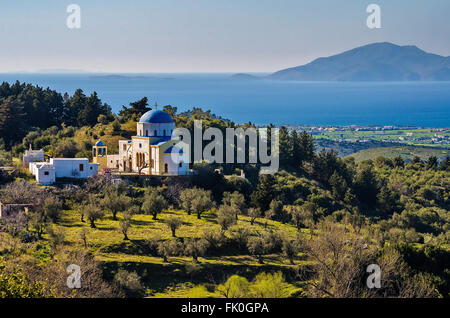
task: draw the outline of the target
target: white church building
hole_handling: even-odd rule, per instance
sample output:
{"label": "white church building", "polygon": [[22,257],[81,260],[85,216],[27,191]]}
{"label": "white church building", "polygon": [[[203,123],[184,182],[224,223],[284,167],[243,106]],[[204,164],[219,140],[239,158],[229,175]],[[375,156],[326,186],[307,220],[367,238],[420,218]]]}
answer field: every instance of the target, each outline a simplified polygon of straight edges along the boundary
{"label": "white church building", "polygon": [[48,161],[44,161],[44,154],[43,150],[35,151],[30,148],[25,154],[23,160],[28,166],[30,171],[35,177],[37,182],[42,185],[51,185],[59,178],[83,179],[97,174],[99,170],[109,169],[125,173],[164,176],[172,176],[185,175],[189,173],[188,166],[184,158],[182,148],[177,145],[180,141],[178,137],[173,136],[175,125],[170,115],[160,110],[153,110],[144,114],[137,124],[137,134],[129,140],[119,140],[119,154],[109,155],[105,144],[100,139],[93,147],[93,164],[86,158],[52,158]]}
{"label": "white church building", "polygon": [[44,155],[44,151],[42,149],[40,150],[33,150],[30,143],[30,147],[29,150],[26,150],[23,156],[22,160],[25,165],[27,165],[31,162],[38,161],[44,161],[45,157]]}
{"label": "white church building", "polygon": [[127,173],[136,173],[150,175],[164,175],[171,176],[184,175],[188,174],[188,166],[184,159],[182,148],[176,145],[180,142],[178,137],[173,136],[175,125],[174,121],[168,113],[160,110],[152,110],[147,112],[142,116],[137,124],[137,131],[136,136],[132,136],[130,140],[119,140],[119,154],[108,155],[107,148],[102,141],[98,141],[93,148],[93,162],[100,164],[100,169],[106,168]]}

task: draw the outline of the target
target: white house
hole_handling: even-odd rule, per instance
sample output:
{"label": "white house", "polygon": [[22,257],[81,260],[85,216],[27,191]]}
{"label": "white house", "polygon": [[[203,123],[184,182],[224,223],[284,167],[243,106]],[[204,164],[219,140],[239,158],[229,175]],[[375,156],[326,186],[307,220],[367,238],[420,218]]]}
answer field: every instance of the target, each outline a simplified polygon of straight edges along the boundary
{"label": "white house", "polygon": [[88,158],[51,158],[49,162],[29,162],[29,171],[35,176],[38,183],[42,185],[49,185],[54,183],[57,178],[70,178],[81,179],[96,175],[98,172],[98,168],[99,164],[95,163],[89,163]]}
{"label": "white house", "polygon": [[29,169],[31,173],[35,176],[37,183],[41,184],[42,185],[49,185],[54,183],[56,179],[55,176],[55,167],[49,163],[45,162],[30,162],[29,165]]}

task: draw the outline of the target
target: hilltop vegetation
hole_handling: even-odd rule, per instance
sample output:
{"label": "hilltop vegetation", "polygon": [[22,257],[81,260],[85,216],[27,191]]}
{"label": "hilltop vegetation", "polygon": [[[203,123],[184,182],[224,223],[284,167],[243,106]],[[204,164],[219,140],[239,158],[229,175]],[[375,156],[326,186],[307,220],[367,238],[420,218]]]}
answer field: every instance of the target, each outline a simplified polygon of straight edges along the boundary
{"label": "hilltop vegetation", "polygon": [[69,126],[77,127],[86,126],[93,126],[99,121],[106,123],[113,119],[110,107],[106,104],[103,104],[95,92],[88,96],[85,95],[81,89],[76,90],[73,96],[69,96],[67,93],[63,95],[48,88],[44,89],[38,86],[17,82],[11,85],[5,82],[0,85],[0,134],[7,149],[9,149],[22,139],[30,131],[41,129],[46,129],[54,126],[58,127]]}
{"label": "hilltop vegetation", "polygon": [[412,161],[415,157],[419,157],[422,160],[426,160],[431,157],[436,157],[440,161],[444,160],[450,156],[450,150],[442,149],[435,149],[427,147],[398,146],[397,146],[393,147],[386,147],[365,149],[357,152],[351,155],[356,161],[372,160],[378,157],[384,157],[392,159],[399,156],[407,162]]}
{"label": "hilltop vegetation", "polygon": [[[153,180],[152,185],[122,183],[116,186],[110,184],[106,177],[100,176],[89,180],[83,187],[59,188],[49,187],[42,189],[20,180],[3,188],[2,197],[9,202],[43,201],[29,216],[20,216],[3,224],[1,254],[4,270],[12,275],[14,266],[20,263],[28,280],[46,284],[44,295],[56,296],[205,297],[223,297],[223,286],[245,283],[252,287],[240,296],[273,296],[274,279],[285,287],[279,297],[312,297],[427,296],[448,295],[448,274],[445,270],[449,255],[448,172],[419,162],[393,168],[389,161],[379,160],[354,166],[357,172],[350,187],[345,186],[345,181],[335,169],[327,186],[315,178],[282,171],[276,176],[261,176],[255,187],[247,180],[236,177],[227,180],[211,171],[191,180]],[[66,265],[74,259],[97,271],[93,278],[106,286],[101,291],[90,285],[72,295],[59,280]],[[394,284],[379,291],[368,290],[360,282],[365,274],[365,267],[374,261],[392,276]],[[211,187],[212,192],[199,188],[213,173],[217,187]],[[342,277],[336,281],[322,280],[328,274]],[[362,258],[354,259],[345,255],[355,255],[355,251],[363,251]],[[355,163],[336,159],[346,169]],[[351,284],[355,287],[345,293],[342,284]],[[321,266],[322,262],[334,264],[332,269]],[[327,171],[327,164],[319,171]]]}
{"label": "hilltop vegetation", "polygon": [[[79,184],[41,187],[26,179],[26,174],[19,171],[0,174],[0,201],[8,203],[36,203],[29,213],[0,221],[0,295],[12,297],[328,297],[448,297],[450,292],[448,265],[450,258],[450,158],[440,161],[432,155],[425,160],[415,157],[408,163],[398,156],[357,162],[352,158],[340,158],[333,150],[316,152],[311,135],[289,132],[284,126],[280,131],[280,171],[274,175],[259,175],[259,164],[194,164],[195,175],[175,178],[129,178],[113,185],[109,176],[100,175]],[[14,142],[11,138],[0,152],[2,160],[13,162],[30,143],[53,155],[89,156],[92,143],[99,137],[112,149],[117,140],[134,134],[136,119],[149,108],[145,98],[131,104],[109,120],[99,119],[90,125],[68,126],[58,123],[53,127],[35,127]],[[180,115],[175,107],[165,106],[165,110],[173,116],[178,126],[192,129],[194,119],[203,119],[203,128],[216,127],[222,130],[238,125],[198,108]],[[68,264],[78,264],[84,274],[82,288],[74,291],[66,286]],[[366,283],[368,264],[379,264],[385,282],[380,289],[368,289]],[[246,178],[239,177],[242,169]]]}

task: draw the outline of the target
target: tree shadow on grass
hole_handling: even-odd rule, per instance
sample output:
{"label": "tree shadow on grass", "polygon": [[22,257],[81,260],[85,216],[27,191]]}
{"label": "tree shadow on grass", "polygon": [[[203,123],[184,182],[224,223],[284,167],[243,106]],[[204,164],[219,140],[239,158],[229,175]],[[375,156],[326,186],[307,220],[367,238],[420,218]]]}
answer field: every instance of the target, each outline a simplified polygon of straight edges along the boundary
{"label": "tree shadow on grass", "polygon": [[162,213],[167,214],[174,215],[178,215],[178,213],[171,211],[165,211]]}
{"label": "tree shadow on grass", "polygon": [[215,224],[218,224],[217,219],[217,215],[214,213],[209,213],[207,214],[203,214],[201,217],[202,220]]}
{"label": "tree shadow on grass", "polygon": [[113,231],[118,229],[119,228],[113,227],[105,227],[99,226],[97,225],[95,229],[97,230],[104,231]]}
{"label": "tree shadow on grass", "polygon": [[154,256],[146,241],[147,240],[123,240],[119,243],[112,244],[102,249],[102,252],[107,253],[118,253],[130,255],[143,255]]}
{"label": "tree shadow on grass", "polygon": [[77,224],[72,224],[60,222],[56,224],[58,224],[58,225],[69,228],[76,228],[85,227],[86,225],[85,223]]}
{"label": "tree shadow on grass", "polygon": [[248,255],[247,255],[239,257],[237,256],[216,257],[210,257],[204,256],[203,258],[206,260],[215,262],[220,261],[218,262],[223,261],[236,263],[240,265],[245,265],[249,263],[253,263],[258,261],[253,257]]}
{"label": "tree shadow on grass", "polygon": [[154,223],[154,222],[142,220],[136,220],[132,219],[131,224],[132,222],[132,225],[149,226]]}
{"label": "tree shadow on grass", "polygon": [[[193,223],[183,220],[182,221],[182,226],[192,226],[193,224]],[[157,222],[158,220],[159,224],[167,224],[168,222],[168,220],[166,219],[158,219]]]}

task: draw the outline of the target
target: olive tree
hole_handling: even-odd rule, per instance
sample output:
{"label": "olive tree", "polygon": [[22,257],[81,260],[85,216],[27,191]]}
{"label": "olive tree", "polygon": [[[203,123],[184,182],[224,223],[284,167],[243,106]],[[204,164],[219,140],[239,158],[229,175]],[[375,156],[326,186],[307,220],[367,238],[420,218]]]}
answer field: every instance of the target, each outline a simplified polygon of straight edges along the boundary
{"label": "olive tree", "polygon": [[43,207],[45,218],[50,220],[55,223],[58,221],[61,215],[62,207],[62,202],[57,198],[53,196],[50,196],[44,200],[44,205]]}
{"label": "olive tree", "polygon": [[171,256],[178,255],[182,249],[181,244],[176,240],[172,239],[172,240],[161,241],[157,243],[157,254],[163,258],[163,262],[166,263],[168,262],[168,257]]}
{"label": "olive tree", "polygon": [[264,224],[264,228],[266,229],[268,224],[268,220],[271,220],[275,215],[274,211],[271,209],[270,209],[266,211],[264,215],[265,220]]}
{"label": "olive tree", "polygon": [[239,249],[242,249],[246,247],[249,236],[250,238],[251,233],[250,229],[247,227],[239,226],[241,227],[235,227],[230,231],[230,235],[232,240],[237,243]]}
{"label": "olive tree", "polygon": [[104,214],[104,212],[97,204],[93,203],[90,203],[84,206],[84,214],[90,223],[90,227],[92,228],[96,228],[95,221],[103,218]]}
{"label": "olive tree", "polygon": [[299,250],[298,245],[295,241],[288,239],[284,239],[282,245],[282,251],[285,257],[289,260],[291,265],[294,265],[294,260]]}
{"label": "olive tree", "polygon": [[80,230],[79,237],[83,242],[85,249],[89,248],[88,247],[88,242],[87,244],[88,236],[87,238],[88,232],[88,230],[84,227]]}
{"label": "olive tree", "polygon": [[243,213],[246,209],[246,205],[244,196],[240,193],[236,191],[232,193],[226,191],[223,195],[223,201],[222,199],[223,204],[228,206],[232,208],[235,214],[236,221],[238,219],[238,215]]}
{"label": "olive tree", "polygon": [[197,218],[201,220],[201,214],[202,214],[207,211],[214,207],[214,203],[211,197],[211,191],[207,191],[202,189],[196,189],[192,204],[192,210],[196,212],[197,214]]}
{"label": "olive tree", "polygon": [[167,225],[171,231],[172,235],[172,237],[176,237],[176,231],[183,223],[182,219],[180,218],[175,217],[171,217],[167,219],[166,223]]}
{"label": "olive tree", "polygon": [[255,220],[260,217],[261,217],[261,210],[258,208],[250,208],[248,211],[248,215],[251,219],[250,223],[252,224],[250,225],[254,225]]}
{"label": "olive tree", "polygon": [[121,232],[124,236],[123,240],[129,240],[128,235],[127,236],[130,226],[131,228],[131,224],[133,215],[132,211],[128,210],[129,211],[124,212],[122,216],[122,218],[119,223]]}
{"label": "olive tree", "polygon": [[31,211],[28,215],[28,223],[31,228],[31,229],[35,231],[39,239],[43,238],[42,237],[43,232],[44,233],[47,226],[47,222],[45,222],[45,219],[44,214],[38,211]]}
{"label": "olive tree", "polygon": [[223,205],[219,207],[218,214],[218,223],[224,231],[228,229],[231,226],[237,223],[235,216],[235,211],[231,206]]}
{"label": "olive tree", "polygon": [[223,231],[219,229],[213,228],[207,228],[203,230],[202,238],[206,240],[211,248],[216,249],[220,247],[226,240],[227,239]]}
{"label": "olive tree", "polygon": [[112,212],[113,220],[117,220],[117,213],[125,210],[130,205],[131,199],[127,196],[123,194],[120,194],[116,186],[108,187],[105,195],[101,203],[102,207]]}
{"label": "olive tree", "polygon": [[57,250],[59,246],[63,245],[65,240],[65,231],[63,227],[59,227],[53,228],[53,226],[51,223],[47,223],[46,231],[48,234],[50,245],[52,249],[52,253],[51,256],[53,257]]}
{"label": "olive tree", "polygon": [[186,210],[189,216],[193,212],[197,212],[197,218],[199,219],[201,218],[201,214],[211,209],[215,205],[211,197],[211,191],[207,191],[202,189],[196,188],[187,189],[183,190],[180,194],[180,204],[182,208]]}
{"label": "olive tree", "polygon": [[315,216],[316,218],[315,212],[316,208],[314,204],[306,201],[306,203],[300,206],[294,206],[290,208],[290,213],[293,221],[299,232],[302,227],[309,227],[311,235],[313,234],[313,228],[315,224]]}
{"label": "olive tree", "polygon": [[197,188],[189,188],[182,190],[180,193],[179,201],[180,205],[188,214],[189,216],[192,212],[192,205],[194,200],[196,189]]}
{"label": "olive tree", "polygon": [[194,259],[193,260],[194,263],[198,263],[198,257],[203,256],[205,253],[208,247],[208,243],[206,240],[202,239],[198,239],[188,238],[185,242],[184,249],[184,253],[186,256],[190,256]]}
{"label": "olive tree", "polygon": [[274,218],[277,220],[284,220],[283,213],[284,215],[283,206],[283,202],[275,199],[270,202],[269,209],[265,212],[266,218],[270,219]]}
{"label": "olive tree", "polygon": [[263,264],[263,256],[269,252],[273,247],[274,241],[273,243],[272,236],[267,233],[263,233],[262,235],[250,237],[247,242],[247,247],[250,253],[255,256],[260,264]]}
{"label": "olive tree", "polygon": [[157,215],[161,213],[163,210],[167,208],[167,202],[163,196],[155,189],[154,188],[150,188],[146,193],[144,199],[144,201],[142,205],[142,210],[144,213],[153,215],[153,220],[157,220]]}

